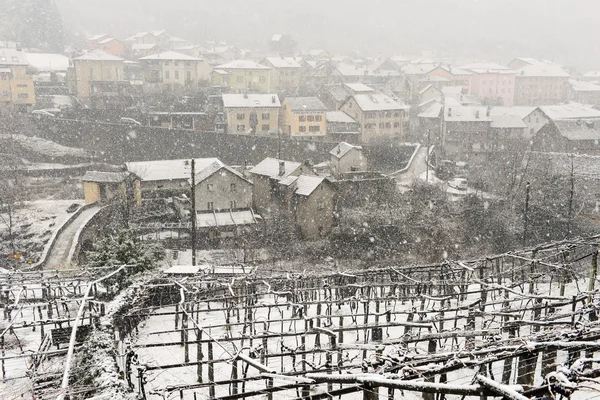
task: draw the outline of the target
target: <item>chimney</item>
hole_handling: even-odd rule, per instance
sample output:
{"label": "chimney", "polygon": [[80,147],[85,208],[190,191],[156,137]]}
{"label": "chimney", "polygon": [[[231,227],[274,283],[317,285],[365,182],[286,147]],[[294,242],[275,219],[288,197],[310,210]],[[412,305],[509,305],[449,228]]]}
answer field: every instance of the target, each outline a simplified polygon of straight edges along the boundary
{"label": "chimney", "polygon": [[279,160],[279,176],[283,176],[285,173],[285,161]]}
{"label": "chimney", "polygon": [[475,118],[478,119],[479,119],[480,115],[480,111],[478,110],[476,110],[475,114]]}
{"label": "chimney", "polygon": [[273,95],[272,98],[272,103],[275,104],[276,102],[276,96]]}
{"label": "chimney", "polygon": [[452,114],[452,109],[450,106],[448,109],[448,116],[451,116]]}
{"label": "chimney", "polygon": [[486,111],[486,117],[490,117],[491,113],[491,108],[489,105]]}

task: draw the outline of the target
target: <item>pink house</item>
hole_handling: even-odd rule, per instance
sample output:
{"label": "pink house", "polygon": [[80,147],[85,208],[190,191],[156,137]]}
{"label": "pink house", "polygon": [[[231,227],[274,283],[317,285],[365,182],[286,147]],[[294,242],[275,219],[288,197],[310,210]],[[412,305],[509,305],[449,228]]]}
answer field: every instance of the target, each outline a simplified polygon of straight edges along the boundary
{"label": "pink house", "polygon": [[471,94],[482,99],[487,99],[499,103],[496,105],[512,106],[514,102],[515,80],[515,71],[506,66],[490,63],[474,63],[461,66],[460,69],[472,72],[471,83]]}

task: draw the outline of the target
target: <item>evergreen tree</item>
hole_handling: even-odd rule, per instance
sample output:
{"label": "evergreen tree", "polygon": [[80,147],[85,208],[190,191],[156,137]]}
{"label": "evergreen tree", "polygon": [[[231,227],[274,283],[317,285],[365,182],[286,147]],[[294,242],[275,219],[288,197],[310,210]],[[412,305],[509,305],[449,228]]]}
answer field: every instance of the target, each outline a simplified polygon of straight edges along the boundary
{"label": "evergreen tree", "polygon": [[63,27],[61,16],[54,0],[20,0],[16,20],[19,34],[18,39],[25,48],[34,48],[49,52],[63,53],[65,45]]}

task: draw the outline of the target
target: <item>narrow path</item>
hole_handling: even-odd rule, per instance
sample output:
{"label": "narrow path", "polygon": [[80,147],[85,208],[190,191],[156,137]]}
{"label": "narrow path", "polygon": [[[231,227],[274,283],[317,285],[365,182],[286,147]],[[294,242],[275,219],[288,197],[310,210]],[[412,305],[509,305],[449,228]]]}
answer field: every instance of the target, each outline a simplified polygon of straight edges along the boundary
{"label": "narrow path", "polygon": [[53,268],[67,265],[70,251],[75,242],[75,240],[78,230],[88,222],[102,207],[94,206],[83,211],[56,237],[55,244],[50,253],[45,264],[45,268]]}
{"label": "narrow path", "polygon": [[394,176],[398,184],[398,185],[407,187],[411,185],[414,180],[418,178],[421,174],[427,170],[426,158],[427,158],[428,147],[421,146],[417,152],[411,164],[408,169],[404,172],[400,174]]}

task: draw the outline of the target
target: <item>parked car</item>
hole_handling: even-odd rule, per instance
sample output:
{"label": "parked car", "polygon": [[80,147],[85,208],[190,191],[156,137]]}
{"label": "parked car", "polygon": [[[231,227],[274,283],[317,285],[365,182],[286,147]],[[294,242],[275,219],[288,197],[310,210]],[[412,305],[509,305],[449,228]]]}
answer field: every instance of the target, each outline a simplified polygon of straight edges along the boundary
{"label": "parked car", "polygon": [[39,110],[33,110],[31,113],[38,116],[39,117],[51,117],[51,118],[55,117],[55,114],[52,113],[45,109],[41,109]]}
{"label": "parked car", "polygon": [[468,187],[466,178],[455,178],[449,181],[448,180],[448,185],[453,188],[458,190],[465,191],[466,191]]}

